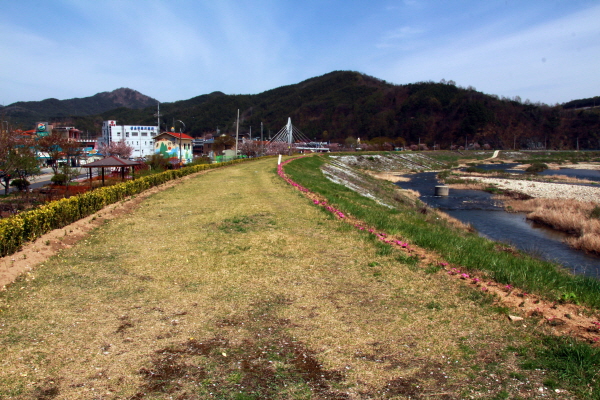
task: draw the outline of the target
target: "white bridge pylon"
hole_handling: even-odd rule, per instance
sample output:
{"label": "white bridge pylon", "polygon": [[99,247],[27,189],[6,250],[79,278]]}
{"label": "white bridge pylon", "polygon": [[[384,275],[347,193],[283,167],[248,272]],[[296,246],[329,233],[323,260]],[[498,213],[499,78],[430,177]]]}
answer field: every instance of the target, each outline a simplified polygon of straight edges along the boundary
{"label": "white bridge pylon", "polygon": [[310,141],[300,130],[292,125],[291,118],[288,118],[287,125],[282,128],[271,140],[270,143],[275,143],[279,142],[286,143],[290,145],[297,143],[309,143]]}

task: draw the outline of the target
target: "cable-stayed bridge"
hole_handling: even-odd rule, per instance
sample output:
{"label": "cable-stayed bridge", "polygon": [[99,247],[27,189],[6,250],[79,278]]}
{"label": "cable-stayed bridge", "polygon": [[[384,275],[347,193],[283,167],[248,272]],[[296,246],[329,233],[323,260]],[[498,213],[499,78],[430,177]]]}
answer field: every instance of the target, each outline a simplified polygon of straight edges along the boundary
{"label": "cable-stayed bridge", "polygon": [[324,146],[322,142],[312,141],[297,128],[292,125],[291,118],[288,118],[287,124],[271,139],[270,143],[283,143],[287,144],[289,149],[302,150],[308,150],[316,152],[328,152],[329,148]]}

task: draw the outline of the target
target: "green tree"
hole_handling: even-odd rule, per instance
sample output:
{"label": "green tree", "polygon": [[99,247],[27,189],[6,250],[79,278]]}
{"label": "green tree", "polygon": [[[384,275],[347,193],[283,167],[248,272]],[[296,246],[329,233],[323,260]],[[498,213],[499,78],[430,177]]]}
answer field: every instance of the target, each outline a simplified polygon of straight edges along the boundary
{"label": "green tree", "polygon": [[357,139],[351,136],[348,136],[344,141],[346,147],[351,148],[355,148],[357,145],[358,144]]}

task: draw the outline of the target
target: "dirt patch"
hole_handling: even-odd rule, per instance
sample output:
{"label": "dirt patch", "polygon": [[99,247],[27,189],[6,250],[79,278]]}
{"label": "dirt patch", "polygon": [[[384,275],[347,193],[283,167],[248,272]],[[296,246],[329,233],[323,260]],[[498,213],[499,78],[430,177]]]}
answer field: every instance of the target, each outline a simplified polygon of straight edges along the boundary
{"label": "dirt patch", "polygon": [[[510,311],[506,314],[507,320],[513,323],[532,324],[539,326],[546,325],[553,334],[577,337],[595,345],[600,345],[600,316],[596,311],[576,304],[553,302],[546,301],[537,296],[511,286],[488,280],[480,274],[463,272],[457,268],[445,267],[448,277],[461,281],[464,285],[472,287],[482,292],[491,294],[497,304],[509,307]],[[497,251],[513,251],[501,248]]]}
{"label": "dirt patch", "polygon": [[196,176],[210,172],[213,170],[203,171],[154,187],[120,202],[110,205],[95,213],[62,228],[54,230],[42,236],[33,242],[26,243],[21,250],[13,254],[0,258],[0,290],[4,290],[21,275],[30,271],[36,266],[56,254],[63,249],[69,248],[88,235],[90,231],[111,220],[130,213],[147,197],[176,185],[183,180],[189,179]]}
{"label": "dirt patch", "polygon": [[284,332],[291,322],[273,315],[277,307],[288,303],[286,299],[280,297],[257,303],[247,314],[231,317],[217,323],[223,335],[201,340],[191,338],[183,343],[157,350],[152,357],[152,365],[139,370],[145,383],[131,400],[150,398],[157,393],[169,393],[184,398],[188,398],[190,388],[196,388],[196,393],[219,398],[229,393],[239,393],[241,398],[276,398],[280,393],[294,394],[308,391],[318,394],[318,398],[336,400],[349,399],[348,395],[333,388],[344,380],[344,374],[338,371],[326,369],[319,361],[316,353],[294,338]]}

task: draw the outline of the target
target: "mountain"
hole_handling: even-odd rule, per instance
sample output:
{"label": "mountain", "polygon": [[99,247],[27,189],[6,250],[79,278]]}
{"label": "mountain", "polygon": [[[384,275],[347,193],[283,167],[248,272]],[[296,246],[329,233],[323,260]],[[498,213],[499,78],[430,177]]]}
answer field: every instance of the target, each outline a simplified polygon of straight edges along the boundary
{"label": "mountain", "polygon": [[[380,143],[391,142],[397,145],[423,144],[445,148],[466,143],[491,146],[498,149],[529,148],[570,149],[600,149],[600,108],[582,109],[568,109],[560,105],[552,106],[485,94],[470,87],[462,88],[451,82],[420,82],[403,85],[394,85],[374,77],[351,71],[335,71],[295,84],[284,86],[253,95],[227,95],[221,92],[215,92],[171,103],[162,103],[160,125],[163,130],[175,125],[178,131],[182,126],[178,121],[185,122],[185,131],[195,137],[208,133],[235,133],[237,110],[240,110],[240,134],[248,136],[251,129],[253,137],[259,137],[262,123],[265,138],[275,135],[291,117],[293,124],[311,139],[341,142],[360,138],[362,142]],[[68,118],[70,124],[91,133],[99,134],[103,120],[114,119],[126,124],[156,125],[156,101],[152,100],[148,107],[134,109],[120,102],[119,108],[107,109],[98,114]]]}
{"label": "mountain", "polygon": [[[264,127],[264,138],[276,134],[291,116],[293,124],[311,139],[343,142],[350,138],[377,143],[392,142],[397,145],[426,144],[430,147],[471,144],[488,145],[500,149],[523,148],[572,149],[578,145],[582,149],[600,149],[600,110],[567,110],[562,107],[522,102],[519,98],[511,99],[481,93],[472,88],[460,88],[452,82],[420,82],[403,85],[396,85],[353,71],[335,71],[297,84],[285,86],[254,95],[228,95],[218,92],[172,103],[161,104],[161,129],[171,127],[175,121],[182,120],[188,133],[195,137],[218,129],[222,132],[235,133],[236,110],[240,109],[240,133],[248,134],[251,128],[253,137],[260,136],[261,122]],[[133,123],[155,124],[154,109],[130,110],[122,109],[102,113],[102,119],[116,119]]]}
{"label": "mountain", "polygon": [[106,111],[122,107],[133,109],[138,109],[156,105],[158,101],[137,91],[127,88],[120,88],[110,92],[102,92],[90,97],[82,98],[76,98],[65,100],[60,100],[53,98],[46,99],[41,101],[17,102],[4,107],[0,107],[0,112],[10,119],[13,124],[33,125],[36,121],[48,121],[73,117],[95,115],[100,114]]}

